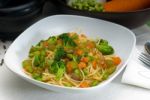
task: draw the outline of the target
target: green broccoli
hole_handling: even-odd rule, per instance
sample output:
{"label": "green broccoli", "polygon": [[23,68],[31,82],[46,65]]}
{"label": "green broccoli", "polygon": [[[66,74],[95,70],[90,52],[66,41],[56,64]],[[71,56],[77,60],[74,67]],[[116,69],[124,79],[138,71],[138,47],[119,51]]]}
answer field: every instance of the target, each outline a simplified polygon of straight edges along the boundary
{"label": "green broccoli", "polygon": [[63,75],[65,71],[66,67],[64,62],[62,61],[54,61],[50,67],[49,66],[49,70],[50,72],[55,74],[56,75],[56,79],[58,79],[59,80]]}
{"label": "green broccoli", "polygon": [[49,44],[55,44],[57,41],[57,37],[55,36],[50,37],[48,40],[47,40]]}
{"label": "green broccoli", "polygon": [[58,47],[56,50],[54,58],[54,60],[60,61],[59,60],[66,55],[66,52],[65,52],[63,47]]}
{"label": "green broccoli", "polygon": [[101,39],[96,46],[97,49],[104,55],[109,55],[114,53],[114,51],[113,47],[109,45],[108,41],[106,40]]}
{"label": "green broccoli", "polygon": [[68,46],[75,47],[77,45],[73,40],[71,37],[69,37],[67,33],[64,33],[60,35],[59,38],[63,40],[64,46]]}

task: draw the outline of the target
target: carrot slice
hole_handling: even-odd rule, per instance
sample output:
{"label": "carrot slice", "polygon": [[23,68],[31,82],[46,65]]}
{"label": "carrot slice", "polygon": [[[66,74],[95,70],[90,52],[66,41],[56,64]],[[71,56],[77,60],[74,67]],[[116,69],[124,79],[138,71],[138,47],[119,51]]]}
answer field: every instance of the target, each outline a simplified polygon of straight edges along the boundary
{"label": "carrot slice", "polygon": [[81,69],[86,68],[86,63],[82,62],[81,61],[78,65],[79,68]]}
{"label": "carrot slice", "polygon": [[84,88],[89,87],[89,83],[85,81],[81,83],[79,87]]}
{"label": "carrot slice", "polygon": [[97,61],[95,59],[92,63],[93,68],[96,69],[97,63]]}
{"label": "carrot slice", "polygon": [[88,57],[83,57],[82,59],[81,57],[81,62],[89,63],[87,62],[89,61]]}
{"label": "carrot slice", "polygon": [[71,63],[68,62],[66,66],[67,66],[67,73],[71,73],[73,71],[73,67]]}
{"label": "carrot slice", "polygon": [[76,49],[76,54],[79,55],[79,56],[83,54],[83,51],[79,49],[77,51]]}
{"label": "carrot slice", "polygon": [[115,65],[119,65],[121,62],[121,61],[120,57],[112,57],[113,61],[115,64]]}

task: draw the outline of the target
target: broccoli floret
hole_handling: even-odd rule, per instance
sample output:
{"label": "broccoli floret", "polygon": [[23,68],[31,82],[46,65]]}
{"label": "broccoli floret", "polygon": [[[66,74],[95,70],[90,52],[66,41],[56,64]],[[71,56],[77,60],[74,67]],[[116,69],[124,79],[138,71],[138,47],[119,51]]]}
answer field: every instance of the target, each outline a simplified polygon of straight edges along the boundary
{"label": "broccoli floret", "polygon": [[61,62],[58,62],[59,68],[56,74],[56,79],[58,79],[59,80],[63,75],[65,71],[65,63],[63,61],[59,61]]}
{"label": "broccoli floret", "polygon": [[33,65],[36,67],[44,67],[45,62],[45,58],[46,54],[45,50],[41,50],[41,51],[38,52],[40,53],[34,53],[33,58]]}
{"label": "broccoli floret", "polygon": [[98,0],[69,0],[72,2],[67,5],[69,5],[74,8],[76,9],[83,10],[93,11],[102,12],[103,10],[103,5],[100,3],[96,1]]}
{"label": "broccoli floret", "polygon": [[114,50],[111,46],[107,45],[97,45],[97,49],[104,55],[109,55],[114,53]]}
{"label": "broccoli floret", "polygon": [[22,63],[23,66],[25,70],[31,73],[33,72],[32,64],[32,60],[24,60]]}
{"label": "broccoli floret", "polygon": [[73,40],[73,39],[69,37],[67,33],[64,33],[58,37],[63,40],[64,46],[70,46],[75,47],[76,45],[76,44]]}
{"label": "broccoli floret", "polygon": [[101,39],[96,46],[97,49],[104,55],[109,55],[114,53],[114,51],[113,47],[109,45],[108,41],[106,40]]}
{"label": "broccoli floret", "polygon": [[32,76],[35,80],[42,81],[42,75],[38,73],[33,73]]}
{"label": "broccoli floret", "polygon": [[54,60],[60,61],[59,60],[66,55],[66,52],[65,52],[63,47],[58,47],[56,50],[54,58]]}
{"label": "broccoli floret", "polygon": [[40,65],[40,59],[39,55],[35,55],[33,61],[33,65],[36,67]]}
{"label": "broccoli floret", "polygon": [[103,44],[104,45],[108,45],[108,41],[103,39],[99,40],[99,44],[98,42],[99,45]]}
{"label": "broccoli floret", "polygon": [[55,36],[50,37],[48,40],[47,40],[49,44],[55,44],[57,41],[57,37]]}
{"label": "broccoli floret", "polygon": [[29,52],[29,53],[33,53],[41,50],[43,49],[39,46],[32,46]]}
{"label": "broccoli floret", "polygon": [[64,62],[62,61],[54,61],[50,67],[49,66],[49,70],[50,72],[55,74],[56,75],[56,79],[58,79],[59,80],[63,75],[65,71],[65,67],[66,67]]}

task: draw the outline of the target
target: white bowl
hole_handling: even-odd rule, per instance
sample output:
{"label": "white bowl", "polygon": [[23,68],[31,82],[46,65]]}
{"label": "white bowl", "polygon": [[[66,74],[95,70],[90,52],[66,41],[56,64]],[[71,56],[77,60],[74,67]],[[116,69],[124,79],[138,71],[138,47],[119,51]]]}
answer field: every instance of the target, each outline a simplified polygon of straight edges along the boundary
{"label": "white bowl", "polygon": [[[78,93],[83,92],[87,92],[95,90],[100,89],[113,80],[125,67],[127,63],[128,62],[136,42],[135,35],[128,29],[122,26],[109,22],[97,19],[85,17],[70,15],[54,15],[56,16],[51,16],[43,19],[31,26],[20,35],[11,45],[7,51],[4,58],[5,63],[8,68],[13,72],[24,79],[38,86],[51,90],[61,92],[73,93],[74,92]],[[56,35],[60,34],[64,32],[71,32],[69,31],[83,32],[89,37],[95,39],[100,37],[105,39],[108,40],[115,50],[115,53],[121,57],[122,61],[120,65],[119,65],[117,69],[109,78],[98,85],[94,87],[84,88],[65,87],[54,85],[48,84],[41,82],[35,80],[27,76],[23,71],[22,65],[22,61],[27,58],[29,50],[31,46],[37,44],[40,40],[48,38],[49,36]]]}

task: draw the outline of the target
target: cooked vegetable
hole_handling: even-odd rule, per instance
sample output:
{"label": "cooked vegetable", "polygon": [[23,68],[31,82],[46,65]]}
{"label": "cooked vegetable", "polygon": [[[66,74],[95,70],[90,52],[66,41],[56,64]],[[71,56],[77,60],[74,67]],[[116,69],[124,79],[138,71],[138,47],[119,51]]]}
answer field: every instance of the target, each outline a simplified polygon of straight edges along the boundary
{"label": "cooked vegetable", "polygon": [[73,70],[73,66],[71,62],[67,62],[67,73],[71,73]]}
{"label": "cooked vegetable", "polygon": [[67,54],[66,53],[63,48],[64,47],[59,47],[58,49],[57,47],[55,54],[54,59],[58,61],[63,57]]}
{"label": "cooked vegetable", "polygon": [[57,40],[57,37],[53,36],[49,38],[48,41],[49,44],[56,44]]}
{"label": "cooked vegetable", "polygon": [[111,46],[107,45],[97,45],[97,49],[103,53],[101,54],[108,55],[115,53],[114,52],[113,48]]}
{"label": "cooked vegetable", "polygon": [[25,70],[31,73],[33,72],[32,65],[32,60],[24,60],[22,63],[23,66]]}
{"label": "cooked vegetable", "polygon": [[39,55],[35,55],[33,61],[33,65],[35,66],[39,66],[40,64],[40,60]]}
{"label": "cooked vegetable", "polygon": [[71,76],[74,80],[81,81],[83,77],[82,76],[81,72],[77,67],[72,74]]}
{"label": "cooked vegetable", "polygon": [[81,57],[81,61],[87,63],[88,63],[89,59],[87,57],[83,57],[82,59]]}
{"label": "cooked vegetable", "polygon": [[112,57],[113,60],[116,65],[120,64],[121,62],[121,61],[120,57]]}
{"label": "cooked vegetable", "polygon": [[95,59],[93,62],[92,60],[92,65],[95,70],[97,66],[97,61]]}
{"label": "cooked vegetable", "polygon": [[65,71],[66,66],[65,68],[65,63],[62,61],[57,61],[59,62],[54,61],[49,69],[52,74],[53,72],[56,76],[56,80],[57,78],[59,80],[63,75]]}
{"label": "cooked vegetable", "polygon": [[82,88],[84,88],[89,87],[89,83],[85,81],[81,83],[80,86]]}
{"label": "cooked vegetable", "polygon": [[108,43],[108,41],[101,39],[103,40],[100,40],[98,44],[96,46],[99,51],[104,55],[109,55],[114,53],[114,48],[113,50],[112,45],[111,47]]}
{"label": "cooked vegetable", "polygon": [[72,47],[76,46],[76,44],[73,40],[73,39],[69,37],[67,33],[64,33],[58,37],[63,40],[64,46],[74,46]]}
{"label": "cooked vegetable", "polygon": [[98,1],[96,0],[67,0],[69,1],[68,4],[71,7],[75,9],[82,10],[90,11],[99,12],[129,12],[138,10],[148,8],[150,5],[150,1],[148,0],[108,0],[107,2],[104,0],[105,2]]}
{"label": "cooked vegetable", "polygon": [[76,50],[76,54],[79,55],[79,56],[83,54],[83,51],[81,49],[77,49],[79,50]]}
{"label": "cooked vegetable", "polygon": [[102,45],[100,44],[104,45],[108,45],[108,41],[103,39],[100,39],[98,42],[99,45]]}
{"label": "cooked vegetable", "polygon": [[80,35],[76,33],[63,33],[62,35],[49,37],[47,40],[43,40],[41,41],[36,45],[31,47],[28,58],[23,61],[22,64],[24,69],[26,73],[36,80],[52,84],[71,87],[77,87],[84,88],[98,85],[102,81],[107,79],[115,70],[118,64],[120,64],[121,60],[118,56],[112,55],[114,52],[114,50],[110,45],[107,40],[101,39],[98,42],[93,40],[88,39],[85,35],[81,34]]}
{"label": "cooked vegetable", "polygon": [[110,1],[104,4],[104,11],[107,12],[127,12],[134,11],[138,10],[143,9],[150,6],[150,1],[148,0],[114,0]]}
{"label": "cooked vegetable", "polygon": [[91,85],[91,86],[95,86],[99,84],[99,81],[96,80],[92,82]]}
{"label": "cooked vegetable", "polygon": [[86,63],[82,62],[81,61],[78,65],[79,68],[82,69],[86,68],[87,64],[86,66]]}
{"label": "cooked vegetable", "polygon": [[98,2],[95,0],[74,0],[70,2],[69,5],[70,6],[76,9],[83,10],[91,11],[102,12],[103,10],[103,8],[102,3]]}
{"label": "cooked vegetable", "polygon": [[35,80],[42,81],[42,77],[41,74],[35,73],[33,73],[32,76]]}
{"label": "cooked vegetable", "polygon": [[115,65],[114,61],[112,60],[114,59],[106,59],[105,61],[107,65],[108,68],[114,67]]}

